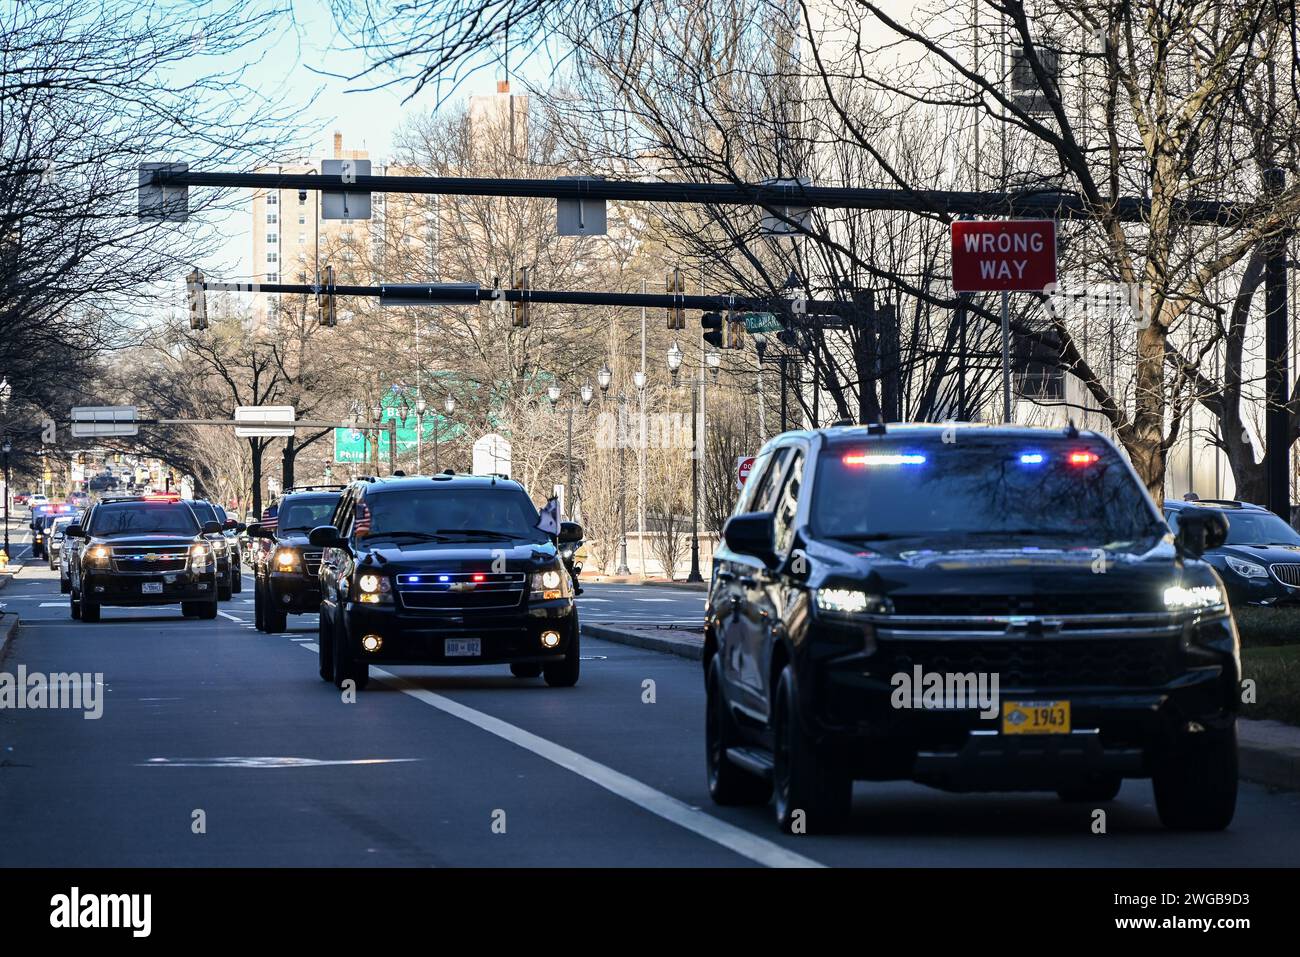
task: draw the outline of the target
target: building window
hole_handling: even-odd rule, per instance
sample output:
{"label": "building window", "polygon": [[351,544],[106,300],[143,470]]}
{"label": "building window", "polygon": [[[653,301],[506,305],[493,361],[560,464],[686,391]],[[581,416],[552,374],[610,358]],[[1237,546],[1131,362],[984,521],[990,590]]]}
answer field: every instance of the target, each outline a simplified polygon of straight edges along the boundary
{"label": "building window", "polygon": [[267,215],[266,220],[268,224],[276,224],[278,220],[278,215],[274,212],[268,212]]}
{"label": "building window", "polygon": [[298,219],[299,225],[305,225],[305,214],[300,213]]}
{"label": "building window", "polygon": [[268,252],[266,255],[266,261],[269,263],[274,263],[278,261],[278,254],[275,252]]}
{"label": "building window", "polygon": [[275,272],[268,272],[266,275],[266,281],[269,283],[279,283],[279,274]]}
{"label": "building window", "polygon": [[278,194],[275,192],[266,193],[266,201],[267,205],[278,205]]}
{"label": "building window", "polygon": [[305,244],[306,238],[306,233],[299,233],[298,243],[301,245]]}
{"label": "building window", "polygon": [[267,238],[267,244],[274,244],[278,243],[278,234],[274,233],[268,233]]}

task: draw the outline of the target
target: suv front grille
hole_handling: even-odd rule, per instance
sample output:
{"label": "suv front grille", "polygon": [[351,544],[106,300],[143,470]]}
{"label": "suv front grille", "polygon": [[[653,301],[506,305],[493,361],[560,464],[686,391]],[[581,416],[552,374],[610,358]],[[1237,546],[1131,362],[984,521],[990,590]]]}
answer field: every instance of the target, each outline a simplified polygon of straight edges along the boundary
{"label": "suv front grille", "polygon": [[1175,640],[1163,637],[1143,639],[1107,639],[1081,640],[1041,638],[1027,640],[975,641],[881,640],[874,660],[891,673],[911,673],[918,664],[924,672],[947,674],[985,673],[998,675],[1000,689],[1040,689],[1081,686],[1146,687],[1164,684],[1175,675]]}
{"label": "suv front grille", "polygon": [[[184,571],[187,567],[189,550],[189,546],[111,546],[111,550],[114,570],[118,572],[153,573]],[[157,556],[153,561],[148,560],[149,555]]]}
{"label": "suv front grille", "polygon": [[303,552],[303,563],[307,575],[314,578],[318,576],[323,554],[322,550]]}
{"label": "suv front grille", "polygon": [[893,609],[899,615],[981,616],[1030,615],[1081,615],[1165,612],[1162,596],[1154,591],[1145,600],[1132,593],[1103,593],[1007,595],[949,594],[897,594],[890,596]]}
{"label": "suv front grille", "polygon": [[397,592],[403,606],[408,609],[437,611],[453,610],[498,609],[516,607],[522,603],[527,577],[522,573],[498,573],[432,572],[415,574],[402,574],[397,576]]}
{"label": "suv front grille", "polygon": [[1272,564],[1270,569],[1277,580],[1283,584],[1295,587],[1300,587],[1300,564]]}

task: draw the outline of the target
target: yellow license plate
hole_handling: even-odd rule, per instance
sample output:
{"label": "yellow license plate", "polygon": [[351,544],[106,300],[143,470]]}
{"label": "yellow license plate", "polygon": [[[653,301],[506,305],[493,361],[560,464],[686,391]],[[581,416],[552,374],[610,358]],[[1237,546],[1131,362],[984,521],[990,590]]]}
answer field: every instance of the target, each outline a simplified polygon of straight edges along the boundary
{"label": "yellow license plate", "polygon": [[1002,734],[1069,734],[1071,729],[1070,701],[1029,701],[1023,702],[1003,701],[1002,706]]}

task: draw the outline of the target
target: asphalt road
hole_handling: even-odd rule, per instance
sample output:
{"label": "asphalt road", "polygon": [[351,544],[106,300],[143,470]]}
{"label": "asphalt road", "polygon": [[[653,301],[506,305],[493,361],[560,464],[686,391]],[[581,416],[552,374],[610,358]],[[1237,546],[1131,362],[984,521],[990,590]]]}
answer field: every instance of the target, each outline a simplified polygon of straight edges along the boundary
{"label": "asphalt road", "polygon": [[[833,837],[779,835],[767,809],[719,809],[708,800],[703,773],[703,691],[698,662],[587,639],[582,680],[574,689],[548,689],[541,680],[514,680],[504,667],[373,671],[372,687],[351,704],[316,675],[315,616],[291,617],[288,632],[266,636],[254,630],[248,590],[225,604],[216,622],[185,620],[174,610],[106,609],[100,624],[73,622],[52,572],[30,565],[0,596],[23,626],[0,663],[0,671],[103,673],[103,717],[88,721],[76,710],[0,710],[0,865],[72,866],[377,865],[444,866],[727,866],[817,864],[859,866],[1026,866],[1293,865],[1300,857],[1300,796],[1243,784],[1237,819],[1225,834],[1187,835],[1164,831],[1157,822],[1148,782],[1129,782],[1108,810],[1107,834],[1091,833],[1091,807],[1061,804],[1053,795],[952,795],[909,784],[858,784],[851,830]],[[675,612],[700,605],[700,594],[642,586],[595,588],[582,600],[591,619],[656,607],[637,600],[668,596]],[[206,833],[195,833],[196,812],[201,812]]]}

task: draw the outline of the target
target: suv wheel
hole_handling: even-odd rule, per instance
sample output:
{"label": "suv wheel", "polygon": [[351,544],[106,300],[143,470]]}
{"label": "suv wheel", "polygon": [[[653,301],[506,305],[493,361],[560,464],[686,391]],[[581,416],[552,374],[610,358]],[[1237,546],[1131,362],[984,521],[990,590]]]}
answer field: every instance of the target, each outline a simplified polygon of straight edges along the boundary
{"label": "suv wheel", "polygon": [[318,632],[318,645],[319,673],[322,680],[330,682],[334,681],[334,654],[332,630],[327,615],[322,607],[319,617]]}
{"label": "suv wheel", "polygon": [[95,623],[101,621],[101,607],[99,603],[88,599],[82,599],[80,603],[80,617],[83,622]]}
{"label": "suv wheel", "polygon": [[1238,763],[1237,730],[1235,720],[1229,729],[1180,735],[1170,754],[1159,761],[1153,771],[1152,781],[1157,811],[1163,825],[1168,828],[1183,830],[1221,830],[1227,827],[1234,817],[1238,783]]}
{"label": "suv wheel", "polygon": [[346,680],[353,680],[357,691],[364,690],[369,682],[369,669],[366,663],[353,661],[348,649],[345,636],[336,629],[331,629],[331,640],[333,655],[333,679],[337,688],[342,689]]}
{"label": "suv wheel", "polygon": [[264,600],[262,618],[264,630],[269,633],[277,633],[285,631],[287,627],[287,615],[283,609],[275,604],[273,591],[268,583],[264,590]]}
{"label": "suv wheel", "polygon": [[726,758],[726,750],[737,741],[732,718],[721,692],[721,667],[716,654],[711,660],[706,676],[706,769],[710,796],[715,803],[726,806],[767,804],[773,792],[771,783],[739,767]]}
{"label": "suv wheel", "polygon": [[70,586],[71,597],[70,598],[70,615],[73,620],[80,620],[82,614],[81,603],[79,593],[72,591]]}
{"label": "suv wheel", "polygon": [[61,577],[60,580],[60,593],[67,594],[71,592],[71,583],[69,579]]}
{"label": "suv wheel", "polygon": [[811,738],[804,732],[799,717],[798,700],[793,667],[787,664],[780,677],[773,706],[772,728],[775,742],[774,777],[775,810],[778,826],[790,833],[830,833],[842,828],[851,813],[852,779],[832,768],[824,756],[818,753]]}
{"label": "suv wheel", "polygon": [[236,563],[232,569],[231,589],[232,593],[237,594],[242,593],[242,572],[240,564]]}
{"label": "suv wheel", "polygon": [[230,601],[232,596],[232,589],[228,580],[223,583],[220,581],[217,585],[217,595],[218,601]]}
{"label": "suv wheel", "polygon": [[577,684],[580,673],[580,649],[579,630],[576,613],[574,613],[570,627],[571,632],[564,660],[543,665],[543,673],[546,684],[551,687],[571,687]]}
{"label": "suv wheel", "polygon": [[254,587],[254,609],[255,629],[261,631],[265,631],[264,612],[264,601],[260,579],[255,578]]}

